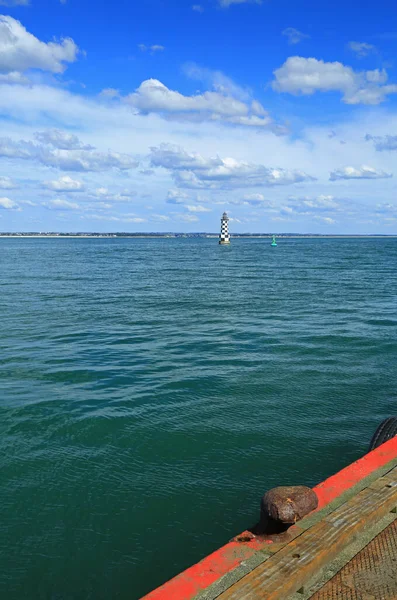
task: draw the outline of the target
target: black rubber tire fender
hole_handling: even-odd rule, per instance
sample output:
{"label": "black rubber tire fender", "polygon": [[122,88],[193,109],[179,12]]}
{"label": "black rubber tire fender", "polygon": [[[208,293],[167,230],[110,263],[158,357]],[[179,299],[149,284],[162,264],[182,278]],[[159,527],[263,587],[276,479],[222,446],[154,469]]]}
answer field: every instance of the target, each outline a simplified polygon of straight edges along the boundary
{"label": "black rubber tire fender", "polygon": [[397,417],[389,417],[382,422],[378,427],[373,436],[369,447],[369,451],[373,450],[394,437],[397,436]]}

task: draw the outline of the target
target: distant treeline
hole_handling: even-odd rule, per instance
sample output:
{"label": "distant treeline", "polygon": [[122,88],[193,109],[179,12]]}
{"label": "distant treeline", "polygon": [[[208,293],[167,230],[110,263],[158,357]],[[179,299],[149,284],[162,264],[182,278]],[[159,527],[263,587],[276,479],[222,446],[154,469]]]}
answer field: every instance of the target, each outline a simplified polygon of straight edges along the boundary
{"label": "distant treeline", "polygon": [[[203,232],[191,233],[159,233],[155,232],[145,233],[120,232],[114,233],[86,232],[68,232],[64,233],[56,232],[2,232],[0,237],[60,237],[65,238],[70,237],[117,238],[214,238],[218,238],[220,234]],[[378,234],[339,234],[291,233],[276,233],[277,238],[369,238],[376,237],[380,238],[397,237],[396,235]],[[265,238],[272,237],[273,233],[236,233],[231,235],[232,238]]]}

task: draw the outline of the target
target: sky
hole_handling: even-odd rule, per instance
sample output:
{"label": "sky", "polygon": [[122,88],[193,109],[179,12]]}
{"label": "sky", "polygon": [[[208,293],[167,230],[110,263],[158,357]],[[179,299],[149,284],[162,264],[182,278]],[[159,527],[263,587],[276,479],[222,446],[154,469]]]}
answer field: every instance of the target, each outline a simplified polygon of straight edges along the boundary
{"label": "sky", "polygon": [[231,232],[355,234],[397,234],[397,17],[394,0],[379,0],[376,5],[355,0],[323,3],[312,0],[165,0],[94,2],[89,0],[0,0],[0,232],[219,232],[222,212],[229,212]]}

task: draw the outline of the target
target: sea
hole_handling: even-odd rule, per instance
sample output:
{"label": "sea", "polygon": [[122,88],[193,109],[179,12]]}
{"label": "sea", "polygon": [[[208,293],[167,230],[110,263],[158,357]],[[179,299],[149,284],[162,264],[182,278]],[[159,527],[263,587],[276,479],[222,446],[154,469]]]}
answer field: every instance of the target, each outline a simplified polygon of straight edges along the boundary
{"label": "sea", "polygon": [[272,486],[293,484],[314,485],[366,453],[371,438],[380,420],[397,413],[397,239],[279,239],[277,248],[270,246],[271,239],[232,239],[231,246],[219,246],[216,239],[194,238],[125,239],[1,238],[0,251],[0,597],[9,600],[136,600],[257,522],[261,496]]}

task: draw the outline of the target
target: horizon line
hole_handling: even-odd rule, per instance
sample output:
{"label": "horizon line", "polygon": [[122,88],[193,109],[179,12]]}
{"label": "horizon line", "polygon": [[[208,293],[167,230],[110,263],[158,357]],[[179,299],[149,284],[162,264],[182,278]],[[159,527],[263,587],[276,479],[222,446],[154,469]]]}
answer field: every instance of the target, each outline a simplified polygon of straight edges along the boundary
{"label": "horizon line", "polygon": [[[65,237],[74,236],[78,237],[89,236],[97,236],[127,237],[131,236],[138,237],[149,237],[154,236],[158,237],[187,236],[192,236],[218,238],[220,233],[206,232],[174,232],[170,231],[164,232],[155,232],[157,231],[145,232],[111,231],[107,232],[93,231],[20,231],[10,232],[8,231],[0,232],[0,237],[17,237],[32,236],[39,237],[54,236]],[[244,237],[248,236],[253,237],[271,237],[274,235],[277,237],[326,237],[330,238],[335,237],[397,237],[397,233],[321,233],[307,232],[303,233],[291,232],[281,232],[277,233],[261,232],[236,232],[229,237],[233,238]]]}

